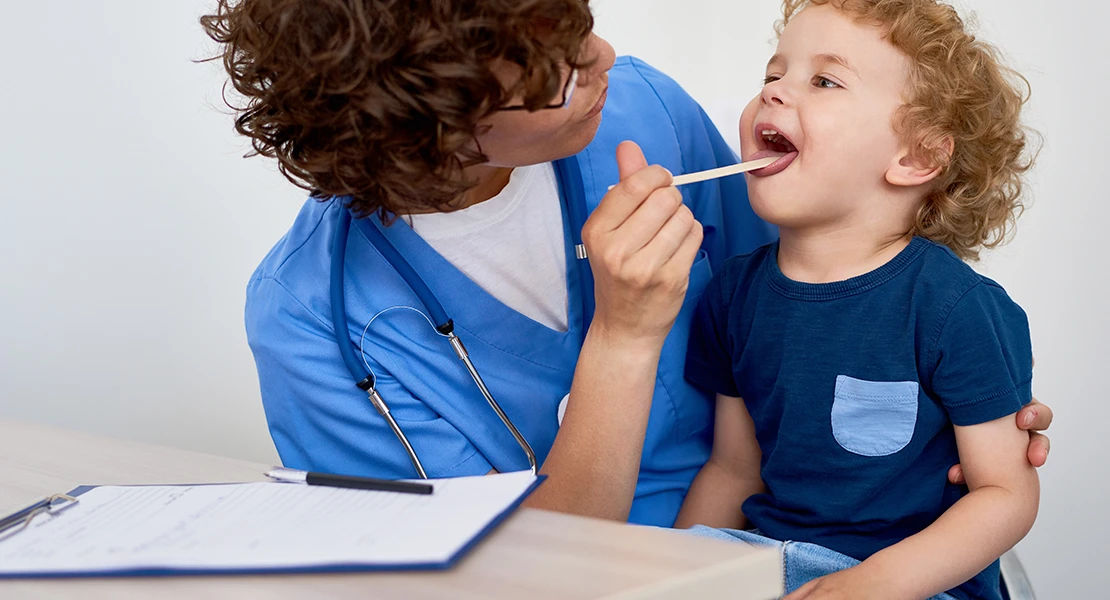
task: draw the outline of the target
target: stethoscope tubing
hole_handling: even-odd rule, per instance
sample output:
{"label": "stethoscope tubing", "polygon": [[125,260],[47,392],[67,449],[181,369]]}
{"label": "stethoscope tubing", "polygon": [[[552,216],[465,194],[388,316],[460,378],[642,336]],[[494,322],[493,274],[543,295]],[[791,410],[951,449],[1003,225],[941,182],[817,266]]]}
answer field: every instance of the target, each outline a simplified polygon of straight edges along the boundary
{"label": "stethoscope tubing", "polygon": [[[430,320],[437,331],[448,339],[455,354],[462,362],[480,392],[526,455],[532,474],[538,473],[537,460],[533,449],[492,395],[472,361],[462,342],[454,331],[453,322],[426,283],[389,241],[374,225],[368,224],[363,230],[371,243],[393,267],[421,301],[430,314]],[[346,311],[344,289],[345,254],[353,217],[349,209],[342,206],[337,220],[332,249],[330,293],[332,316],[336,337],[343,360],[357,382],[357,386],[368,394],[370,401],[387,422],[398,439],[404,447],[420,477],[426,479],[427,475],[412,445],[392,415],[386,402],[376,390],[376,379],[372,372],[361,367],[350,344],[344,344],[341,332],[346,329]]]}
{"label": "stethoscope tubing", "polygon": [[343,343],[346,318],[346,311],[344,289],[345,254],[351,225],[352,216],[349,210],[341,207],[333,242],[330,275],[331,281],[330,294],[332,317],[337,342],[343,359],[353,377],[358,381],[357,386],[368,394],[368,399],[385,420],[406,451],[410,460],[421,479],[428,479],[425,469],[407,437],[391,413],[387,404],[377,391],[375,377],[369,370],[361,370],[352,345],[348,343]]}

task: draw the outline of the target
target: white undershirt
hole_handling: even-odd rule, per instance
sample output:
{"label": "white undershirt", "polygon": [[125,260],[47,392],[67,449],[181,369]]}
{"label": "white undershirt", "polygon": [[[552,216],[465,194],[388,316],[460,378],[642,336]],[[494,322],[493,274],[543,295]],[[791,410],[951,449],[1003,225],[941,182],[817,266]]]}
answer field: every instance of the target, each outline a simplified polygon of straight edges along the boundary
{"label": "white undershirt", "polygon": [[566,253],[561,205],[553,164],[545,164],[515,168],[506,187],[496,197],[459,211],[405,216],[415,232],[442,256],[486,291],[510,308],[557,331],[566,331],[568,327],[568,294],[566,284]]}

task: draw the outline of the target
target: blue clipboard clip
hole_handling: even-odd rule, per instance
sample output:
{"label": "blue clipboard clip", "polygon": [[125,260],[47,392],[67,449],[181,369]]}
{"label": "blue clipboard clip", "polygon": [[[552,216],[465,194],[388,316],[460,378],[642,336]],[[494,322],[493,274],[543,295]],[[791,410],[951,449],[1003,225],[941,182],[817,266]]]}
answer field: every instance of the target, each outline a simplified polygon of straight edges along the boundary
{"label": "blue clipboard clip", "polygon": [[55,494],[7,516],[0,518],[0,542],[17,533],[27,528],[35,517],[42,514],[55,515],[74,505],[80,500],[76,497],[65,494]]}

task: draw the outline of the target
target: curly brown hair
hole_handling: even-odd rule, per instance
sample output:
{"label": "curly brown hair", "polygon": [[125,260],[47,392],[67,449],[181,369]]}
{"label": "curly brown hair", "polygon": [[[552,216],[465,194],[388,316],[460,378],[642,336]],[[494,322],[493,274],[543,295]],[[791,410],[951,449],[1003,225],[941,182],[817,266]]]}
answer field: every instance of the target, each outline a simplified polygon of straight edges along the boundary
{"label": "curly brown hair", "polygon": [[1021,124],[1020,112],[1029,96],[1029,83],[1021,74],[1003,65],[995,48],[972,35],[954,8],[940,0],[784,0],[783,19],[775,26],[779,35],[787,22],[806,6],[830,4],[861,22],[882,27],[888,40],[910,58],[911,68],[907,101],[896,116],[895,128],[911,143],[925,163],[944,167],[933,189],[917,213],[913,233],[947,246],[963,259],[978,259],[981,248],[993,248],[1009,239],[1017,219],[1024,210],[1023,195],[1024,174],[1032,167],[1036,152],[1027,148],[1027,138],[1033,133]]}
{"label": "curly brown hair", "polygon": [[[235,129],[251,140],[254,154],[277,159],[280,171],[292,182],[318,197],[349,196],[352,209],[363,215],[377,212],[385,217],[404,211],[448,208],[469,186],[459,179],[462,168],[487,161],[476,141],[480,121],[512,98],[521,97],[527,108],[537,110],[558,94],[566,67],[578,67],[576,60],[594,25],[587,0],[302,0],[219,0],[215,13],[200,18],[205,33],[223,47],[221,53],[208,60],[221,59],[239,100],[224,99],[237,114]],[[520,67],[520,80],[506,88],[490,68],[500,60]]]}

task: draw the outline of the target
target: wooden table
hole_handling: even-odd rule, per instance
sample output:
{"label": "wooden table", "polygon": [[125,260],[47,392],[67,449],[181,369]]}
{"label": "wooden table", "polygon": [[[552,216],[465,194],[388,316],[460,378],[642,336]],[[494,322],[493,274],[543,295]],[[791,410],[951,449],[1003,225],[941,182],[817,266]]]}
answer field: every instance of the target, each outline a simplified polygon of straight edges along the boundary
{"label": "wooden table", "polygon": [[[691,536],[677,531],[634,526],[537,510],[521,509],[451,571],[353,574],[85,579],[0,581],[0,599],[80,597],[84,600],[128,598],[455,598],[595,598],[628,599],[692,597],[738,600],[768,600],[782,595],[780,558],[777,552]],[[47,495],[70,490],[81,484],[144,484],[260,481],[266,465],[0,419],[0,514],[8,514]]]}

